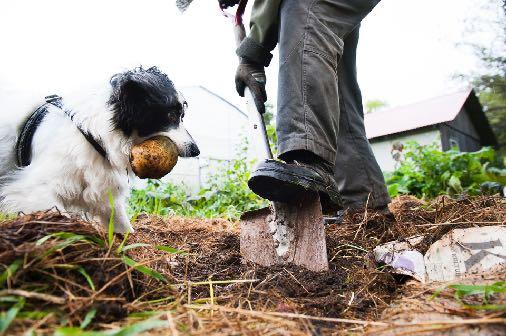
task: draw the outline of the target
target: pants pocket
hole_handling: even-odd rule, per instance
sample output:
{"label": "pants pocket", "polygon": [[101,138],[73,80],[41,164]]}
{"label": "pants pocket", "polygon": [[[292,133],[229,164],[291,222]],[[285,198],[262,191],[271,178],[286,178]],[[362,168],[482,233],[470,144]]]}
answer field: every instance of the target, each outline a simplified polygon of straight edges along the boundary
{"label": "pants pocket", "polygon": [[309,18],[305,33],[304,45],[303,47],[304,51],[314,53],[319,55],[327,61],[336,72],[338,60],[343,51],[344,43],[341,38],[330,29],[321,21],[318,18],[313,12],[309,13]]}

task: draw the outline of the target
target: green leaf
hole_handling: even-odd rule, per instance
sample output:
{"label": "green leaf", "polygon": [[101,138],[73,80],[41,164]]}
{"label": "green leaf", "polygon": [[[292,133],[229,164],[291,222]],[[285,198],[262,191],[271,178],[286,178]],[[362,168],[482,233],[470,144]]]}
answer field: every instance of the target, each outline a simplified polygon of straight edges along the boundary
{"label": "green leaf", "polygon": [[18,302],[19,298],[20,297],[14,296],[0,296],[0,303],[5,302],[9,303],[13,303]]}
{"label": "green leaf", "polygon": [[152,246],[150,244],[142,243],[136,243],[125,246],[121,250],[121,252],[124,252],[133,249],[141,247],[148,247]]}
{"label": "green leaf", "polygon": [[137,335],[143,332],[159,328],[165,328],[169,326],[168,321],[161,320],[155,319],[147,320],[133,324],[129,326],[123,328],[119,331],[114,334],[114,336],[132,336]]}
{"label": "green leaf", "polygon": [[134,336],[153,329],[161,328],[165,328],[169,326],[169,324],[167,321],[156,319],[150,319],[139,322],[117,329],[102,331],[83,331],[82,329],[74,327],[62,327],[57,329],[53,335],[54,336]]}
{"label": "green leaf", "polygon": [[63,241],[57,244],[46,251],[40,256],[41,259],[46,257],[50,255],[56,251],[63,249],[77,242],[82,242],[91,243],[89,239],[89,237],[82,235],[70,233],[67,234],[69,235],[64,235],[65,237],[69,237]]}
{"label": "green leaf", "polygon": [[480,310],[499,311],[506,311],[506,305],[496,305],[492,304],[474,305],[468,305],[464,304],[463,307],[467,309],[476,310]]}
{"label": "green leaf", "polygon": [[85,331],[77,327],[60,327],[54,332],[53,336],[108,336],[115,335],[116,330],[104,331]]}
{"label": "green leaf", "polygon": [[122,241],[118,247],[116,251],[117,254],[121,253],[121,252],[123,249],[123,247],[126,242],[127,241],[130,234],[130,232],[126,232]]}
{"label": "green leaf", "polygon": [[389,185],[388,186],[388,192],[391,197],[395,197],[399,195],[399,184],[397,183],[393,183]]}
{"label": "green leaf", "polygon": [[42,245],[44,243],[51,238],[54,237],[54,234],[51,234],[47,235],[37,240],[35,245],[38,246]]}
{"label": "green leaf", "polygon": [[132,313],[127,316],[130,318],[147,318],[152,317],[158,315],[160,315],[164,313],[164,311],[141,311],[143,312],[138,312]]}
{"label": "green leaf", "polygon": [[142,273],[147,275],[151,277],[166,283],[168,283],[167,279],[161,274],[144,265],[139,265],[138,263],[131,259],[126,256],[122,256],[122,261],[127,265],[134,268]]}
{"label": "green leaf", "polygon": [[108,241],[109,247],[111,247],[113,242],[114,236],[114,224],[115,206],[114,199],[112,194],[109,190],[108,194],[109,202],[111,210],[111,213],[109,218],[108,229]]}
{"label": "green leaf", "polygon": [[80,326],[80,329],[85,329],[91,322],[95,316],[97,311],[96,309],[91,309],[86,315]]}
{"label": "green leaf", "polygon": [[184,251],[174,248],[167,246],[157,245],[156,248],[157,249],[161,251],[170,252],[168,253],[177,254],[185,255],[188,254]]}
{"label": "green leaf", "polygon": [[89,285],[93,292],[94,290],[94,293],[96,289],[95,287],[93,281],[89,275],[82,266],[78,270],[78,272],[84,276]]}
{"label": "green leaf", "polygon": [[452,175],[449,180],[448,183],[449,187],[451,188],[453,192],[459,194],[463,192],[463,190],[460,179],[457,176],[453,175]]}
{"label": "green leaf", "polygon": [[25,304],[25,299],[23,298],[19,298],[18,302],[13,305],[7,312],[0,312],[0,334],[4,333],[8,328],[12,322],[16,317]]}
{"label": "green leaf", "polygon": [[16,259],[15,261],[10,264],[0,276],[0,288],[3,288],[4,284],[8,281],[8,279],[12,277],[22,264],[23,263],[22,259]]}
{"label": "green leaf", "polygon": [[24,319],[39,320],[45,317],[50,314],[52,313],[48,311],[20,311],[16,317],[18,319]]}

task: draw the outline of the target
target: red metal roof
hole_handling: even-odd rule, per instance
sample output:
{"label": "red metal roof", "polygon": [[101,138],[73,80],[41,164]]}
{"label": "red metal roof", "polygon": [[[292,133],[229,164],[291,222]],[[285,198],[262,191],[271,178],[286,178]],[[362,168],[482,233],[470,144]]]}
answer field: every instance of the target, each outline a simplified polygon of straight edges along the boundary
{"label": "red metal roof", "polygon": [[421,102],[370,113],[365,115],[365,125],[367,137],[371,139],[379,137],[403,132],[446,122],[454,120],[462,108],[473,89],[466,89],[466,90],[451,94],[434,98]]}

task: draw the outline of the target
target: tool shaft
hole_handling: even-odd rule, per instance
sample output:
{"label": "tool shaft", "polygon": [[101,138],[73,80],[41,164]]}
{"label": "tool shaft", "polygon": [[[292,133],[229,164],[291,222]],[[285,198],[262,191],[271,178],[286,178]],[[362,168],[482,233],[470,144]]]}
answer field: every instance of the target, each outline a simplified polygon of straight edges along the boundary
{"label": "tool shaft", "polygon": [[[247,112],[250,125],[250,133],[252,138],[251,141],[256,150],[258,159],[262,160],[269,159],[273,159],[273,155],[271,150],[265,123],[262,114],[257,110],[254,98],[250,90],[246,87],[245,91],[245,95],[247,108]],[[242,20],[236,20],[234,22],[234,33],[237,45],[239,45],[246,36],[246,31]]]}

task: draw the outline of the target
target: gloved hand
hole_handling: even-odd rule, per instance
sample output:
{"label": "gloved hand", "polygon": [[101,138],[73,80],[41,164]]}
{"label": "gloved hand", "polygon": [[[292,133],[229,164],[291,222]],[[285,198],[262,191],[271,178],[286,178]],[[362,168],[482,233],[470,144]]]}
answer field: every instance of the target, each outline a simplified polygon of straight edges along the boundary
{"label": "gloved hand", "polygon": [[251,63],[244,59],[242,59],[237,69],[235,78],[236,90],[241,97],[244,97],[244,92],[246,87],[249,88],[253,96],[257,110],[262,114],[265,113],[265,103],[267,100],[267,96],[265,87],[266,83],[266,77],[263,65]]}
{"label": "gloved hand", "polygon": [[225,9],[229,7],[232,7],[238,4],[240,0],[218,0],[219,4],[220,4],[220,8]]}

